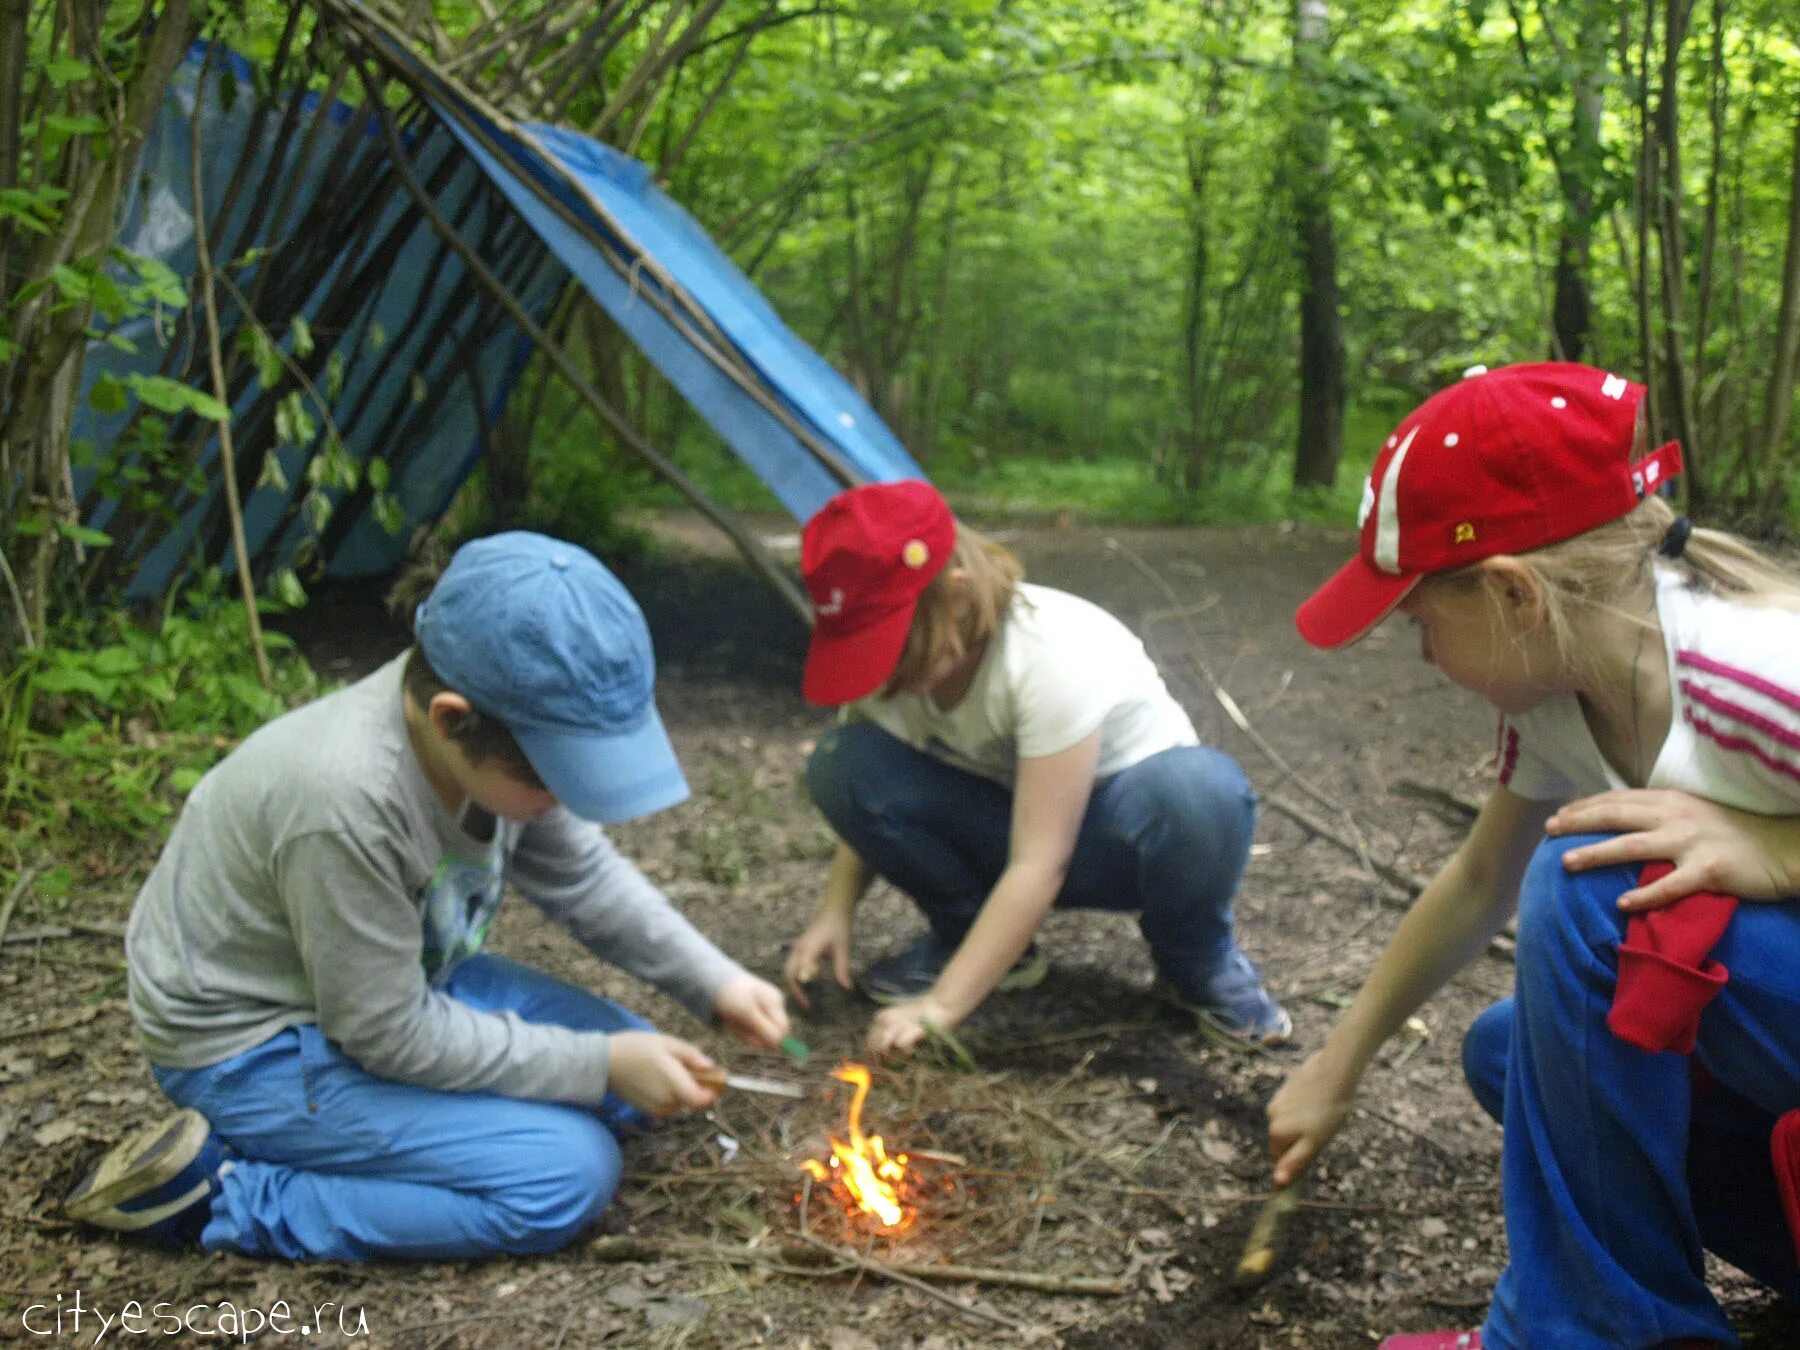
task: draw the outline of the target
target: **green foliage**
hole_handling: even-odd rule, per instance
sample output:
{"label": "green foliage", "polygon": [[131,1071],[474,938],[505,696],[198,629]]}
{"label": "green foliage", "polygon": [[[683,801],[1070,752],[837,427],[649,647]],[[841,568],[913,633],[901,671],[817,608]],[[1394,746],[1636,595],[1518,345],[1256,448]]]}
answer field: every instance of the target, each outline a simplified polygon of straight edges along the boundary
{"label": "green foliage", "polygon": [[266,692],[257,679],[244,609],[215,578],[171,607],[154,629],[116,611],[90,621],[67,621],[54,632],[52,645],[25,655],[0,683],[0,841],[21,855],[54,841],[63,857],[73,851],[70,833],[152,838],[203,773],[231,744],[271,717],[319,692],[318,680],[287,637],[265,631],[275,670],[275,689]]}

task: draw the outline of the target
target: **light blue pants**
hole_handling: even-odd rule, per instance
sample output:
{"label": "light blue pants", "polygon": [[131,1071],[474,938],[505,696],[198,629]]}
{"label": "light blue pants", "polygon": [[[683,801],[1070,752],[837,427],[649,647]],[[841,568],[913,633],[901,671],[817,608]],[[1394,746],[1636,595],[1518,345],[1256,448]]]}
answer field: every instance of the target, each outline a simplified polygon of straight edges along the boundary
{"label": "light blue pants", "polygon": [[[1056,906],[1135,912],[1154,962],[1180,991],[1197,999],[1234,950],[1232,901],[1249,855],[1256,821],[1256,797],[1242,769],[1226,754],[1206,746],[1174,747],[1096,782]],[[867,722],[837,726],[821,739],[807,767],[808,791],[835,831],[878,874],[912,897],[939,938],[952,945],[960,942],[1008,863],[1013,796],[1005,787],[923,753]]]}
{"label": "light blue pants", "polygon": [[[311,1025],[290,1027],[249,1051],[201,1069],[153,1068],[169,1099],[200,1111],[239,1159],[225,1176],[200,1241],[205,1248],[299,1260],[470,1259],[501,1253],[541,1253],[562,1247],[601,1214],[618,1187],[622,1164],[616,1131],[643,1122],[642,1114],[610,1095],[599,1108],[428,1089],[384,1080],[365,1072]],[[449,995],[486,1012],[512,1011],[528,1021],[602,1032],[649,1029],[648,1022],[608,1000],[502,958],[480,954],[457,967],[446,986]]]}
{"label": "light blue pants", "polygon": [[1651,1054],[1616,1038],[1604,1025],[1618,977],[1616,951],[1627,926],[1615,900],[1634,883],[1635,866],[1571,874],[1561,864],[1566,850],[1596,841],[1591,836],[1550,840],[1538,848],[1521,888],[1516,995],[1478,1017],[1464,1043],[1464,1068],[1479,1103],[1503,1123],[1502,1187],[1510,1261],[1496,1288],[1483,1340],[1496,1350],[1644,1350],[1689,1337],[1731,1345],[1739,1343],[1705,1284],[1702,1248],[1709,1248],[1791,1297],[1800,1296],[1800,1271],[1779,1204],[1769,1156],[1769,1130],[1778,1116],[1800,1105],[1800,902],[1742,904],[1713,955],[1731,975],[1701,1018],[1696,1057],[1719,1085],[1695,1097],[1689,1058],[1672,1052]]}

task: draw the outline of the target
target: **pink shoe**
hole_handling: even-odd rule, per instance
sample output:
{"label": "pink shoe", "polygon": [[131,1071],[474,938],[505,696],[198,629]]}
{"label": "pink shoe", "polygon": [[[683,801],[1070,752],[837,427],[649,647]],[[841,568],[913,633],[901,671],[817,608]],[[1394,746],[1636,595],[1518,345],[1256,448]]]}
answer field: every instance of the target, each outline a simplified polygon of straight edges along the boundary
{"label": "pink shoe", "polygon": [[1479,1330],[1459,1332],[1451,1331],[1405,1334],[1388,1337],[1380,1343],[1379,1350],[1481,1350],[1482,1340]]}

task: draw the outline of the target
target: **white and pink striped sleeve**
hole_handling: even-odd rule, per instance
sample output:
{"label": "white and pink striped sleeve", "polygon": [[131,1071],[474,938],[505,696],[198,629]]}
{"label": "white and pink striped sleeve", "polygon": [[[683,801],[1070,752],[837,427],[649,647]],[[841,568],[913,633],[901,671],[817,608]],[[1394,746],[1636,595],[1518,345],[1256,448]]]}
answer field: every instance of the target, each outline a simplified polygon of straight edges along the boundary
{"label": "white and pink striped sleeve", "polygon": [[1789,812],[1800,813],[1800,650],[1773,669],[1767,660],[1753,665],[1688,648],[1677,648],[1675,662],[1680,706],[1699,743],[1737,776],[1752,780],[1767,793],[1767,805],[1778,810],[1785,803]]}

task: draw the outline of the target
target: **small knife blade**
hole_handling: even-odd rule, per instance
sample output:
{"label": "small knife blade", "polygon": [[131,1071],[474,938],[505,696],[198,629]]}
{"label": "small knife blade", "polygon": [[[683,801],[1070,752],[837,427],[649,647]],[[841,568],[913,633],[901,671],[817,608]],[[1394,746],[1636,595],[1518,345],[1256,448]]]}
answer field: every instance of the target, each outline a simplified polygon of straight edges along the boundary
{"label": "small knife blade", "polygon": [[805,1095],[804,1089],[797,1084],[772,1078],[716,1070],[694,1075],[701,1081],[718,1089],[729,1089],[801,1100]]}

